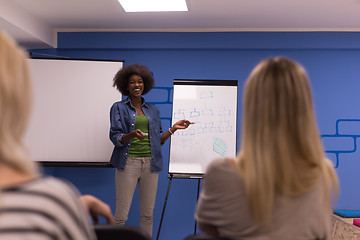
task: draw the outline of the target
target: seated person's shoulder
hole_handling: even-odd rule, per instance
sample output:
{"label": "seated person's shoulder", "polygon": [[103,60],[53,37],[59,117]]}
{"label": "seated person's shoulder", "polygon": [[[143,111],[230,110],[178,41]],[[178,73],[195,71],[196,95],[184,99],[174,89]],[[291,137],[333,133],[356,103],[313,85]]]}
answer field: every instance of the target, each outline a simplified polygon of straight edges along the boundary
{"label": "seated person's shoulder", "polygon": [[207,171],[210,171],[214,169],[223,168],[234,168],[236,167],[235,162],[235,160],[231,158],[219,158],[210,162],[207,168]]}
{"label": "seated person's shoulder", "polygon": [[218,178],[229,178],[238,177],[239,172],[236,166],[235,160],[231,158],[220,158],[212,161],[208,166],[204,177],[207,178],[207,177]]}
{"label": "seated person's shoulder", "polygon": [[235,159],[231,158],[227,158],[225,159],[228,164],[233,167],[236,167],[235,163]]}
{"label": "seated person's shoulder", "polygon": [[31,183],[27,185],[25,185],[25,189],[36,192],[42,192],[46,195],[51,197],[52,198],[62,199],[64,201],[68,202],[77,201],[77,199],[80,195],[80,194],[76,188],[69,182],[65,180],[60,179],[49,176],[44,176],[35,180]]}

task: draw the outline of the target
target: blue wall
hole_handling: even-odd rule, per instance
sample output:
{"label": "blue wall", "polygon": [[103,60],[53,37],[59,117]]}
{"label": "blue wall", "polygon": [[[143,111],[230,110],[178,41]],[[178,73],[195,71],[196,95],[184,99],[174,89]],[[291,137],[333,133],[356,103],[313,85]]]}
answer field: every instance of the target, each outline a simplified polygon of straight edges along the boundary
{"label": "blue wall", "polygon": [[[341,190],[337,205],[338,208],[360,208],[360,189],[354,184],[360,172],[360,152],[357,148],[360,135],[360,110],[358,106],[360,95],[360,33],[342,32],[228,32],[206,33],[187,33],[105,32],[67,32],[58,34],[58,49],[34,49],[32,54],[43,53],[78,58],[107,59],[118,59],[125,60],[125,64],[140,63],[148,66],[154,73],[157,87],[144,97],[150,102],[155,102],[161,112],[163,129],[170,127],[171,110],[172,82],[174,78],[213,79],[239,79],[238,126],[241,126],[241,106],[243,85],[252,68],[263,58],[281,55],[295,59],[307,69],[312,85],[318,123],[328,157],[332,160],[340,178]],[[194,218],[198,181],[189,179],[174,179],[171,186],[163,223],[159,239],[181,239],[194,232]],[[114,169],[102,168],[46,168],[45,173],[70,180],[83,194],[90,193],[97,196],[110,204],[115,211]],[[156,237],[169,180],[167,176],[169,145],[169,140],[162,148],[164,159],[164,170],[160,175],[155,209],[153,238]],[[138,197],[136,193],[130,212],[128,224],[137,226],[139,220]],[[111,84],[112,79],[104,79],[104,84]]]}

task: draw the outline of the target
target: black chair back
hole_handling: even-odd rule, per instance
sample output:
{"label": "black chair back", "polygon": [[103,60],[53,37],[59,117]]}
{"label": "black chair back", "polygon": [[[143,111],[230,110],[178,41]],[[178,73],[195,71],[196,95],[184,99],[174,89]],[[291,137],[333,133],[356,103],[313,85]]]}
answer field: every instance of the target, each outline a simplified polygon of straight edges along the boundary
{"label": "black chair back", "polygon": [[94,225],[94,229],[98,240],[151,240],[151,238],[148,233],[141,229],[137,227],[131,226],[106,225]]}
{"label": "black chair back", "polygon": [[195,235],[191,235],[187,236],[184,240],[231,240],[231,239],[219,237],[210,236],[205,234],[197,234]]}
{"label": "black chair back", "polygon": [[[210,236],[205,234],[198,234],[194,235],[190,235],[183,239],[186,240],[231,240],[231,239],[219,237]],[[325,240],[325,238],[317,238],[315,239],[308,239],[311,240]]]}

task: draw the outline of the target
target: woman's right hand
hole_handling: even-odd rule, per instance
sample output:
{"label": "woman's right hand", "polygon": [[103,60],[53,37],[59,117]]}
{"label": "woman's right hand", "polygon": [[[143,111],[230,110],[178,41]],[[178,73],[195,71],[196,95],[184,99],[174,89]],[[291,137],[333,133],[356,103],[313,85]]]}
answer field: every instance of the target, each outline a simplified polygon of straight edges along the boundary
{"label": "woman's right hand", "polygon": [[139,139],[140,141],[146,138],[147,134],[146,134],[140,130],[138,129],[137,129],[133,131],[134,137],[135,139],[135,137]]}
{"label": "woman's right hand", "polygon": [[123,135],[120,142],[123,144],[124,144],[130,141],[135,138],[138,138],[140,141],[146,138],[147,137],[147,133],[146,135],[145,133],[138,129],[135,130],[127,134]]}

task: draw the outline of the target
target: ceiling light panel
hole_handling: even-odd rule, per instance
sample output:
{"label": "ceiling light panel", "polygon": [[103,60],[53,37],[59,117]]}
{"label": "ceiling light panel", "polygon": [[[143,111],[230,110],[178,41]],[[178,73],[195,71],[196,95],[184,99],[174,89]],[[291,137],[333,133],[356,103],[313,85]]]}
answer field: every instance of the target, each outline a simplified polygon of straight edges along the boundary
{"label": "ceiling light panel", "polygon": [[177,11],[188,11],[186,0],[118,0],[126,12],[158,12]]}

